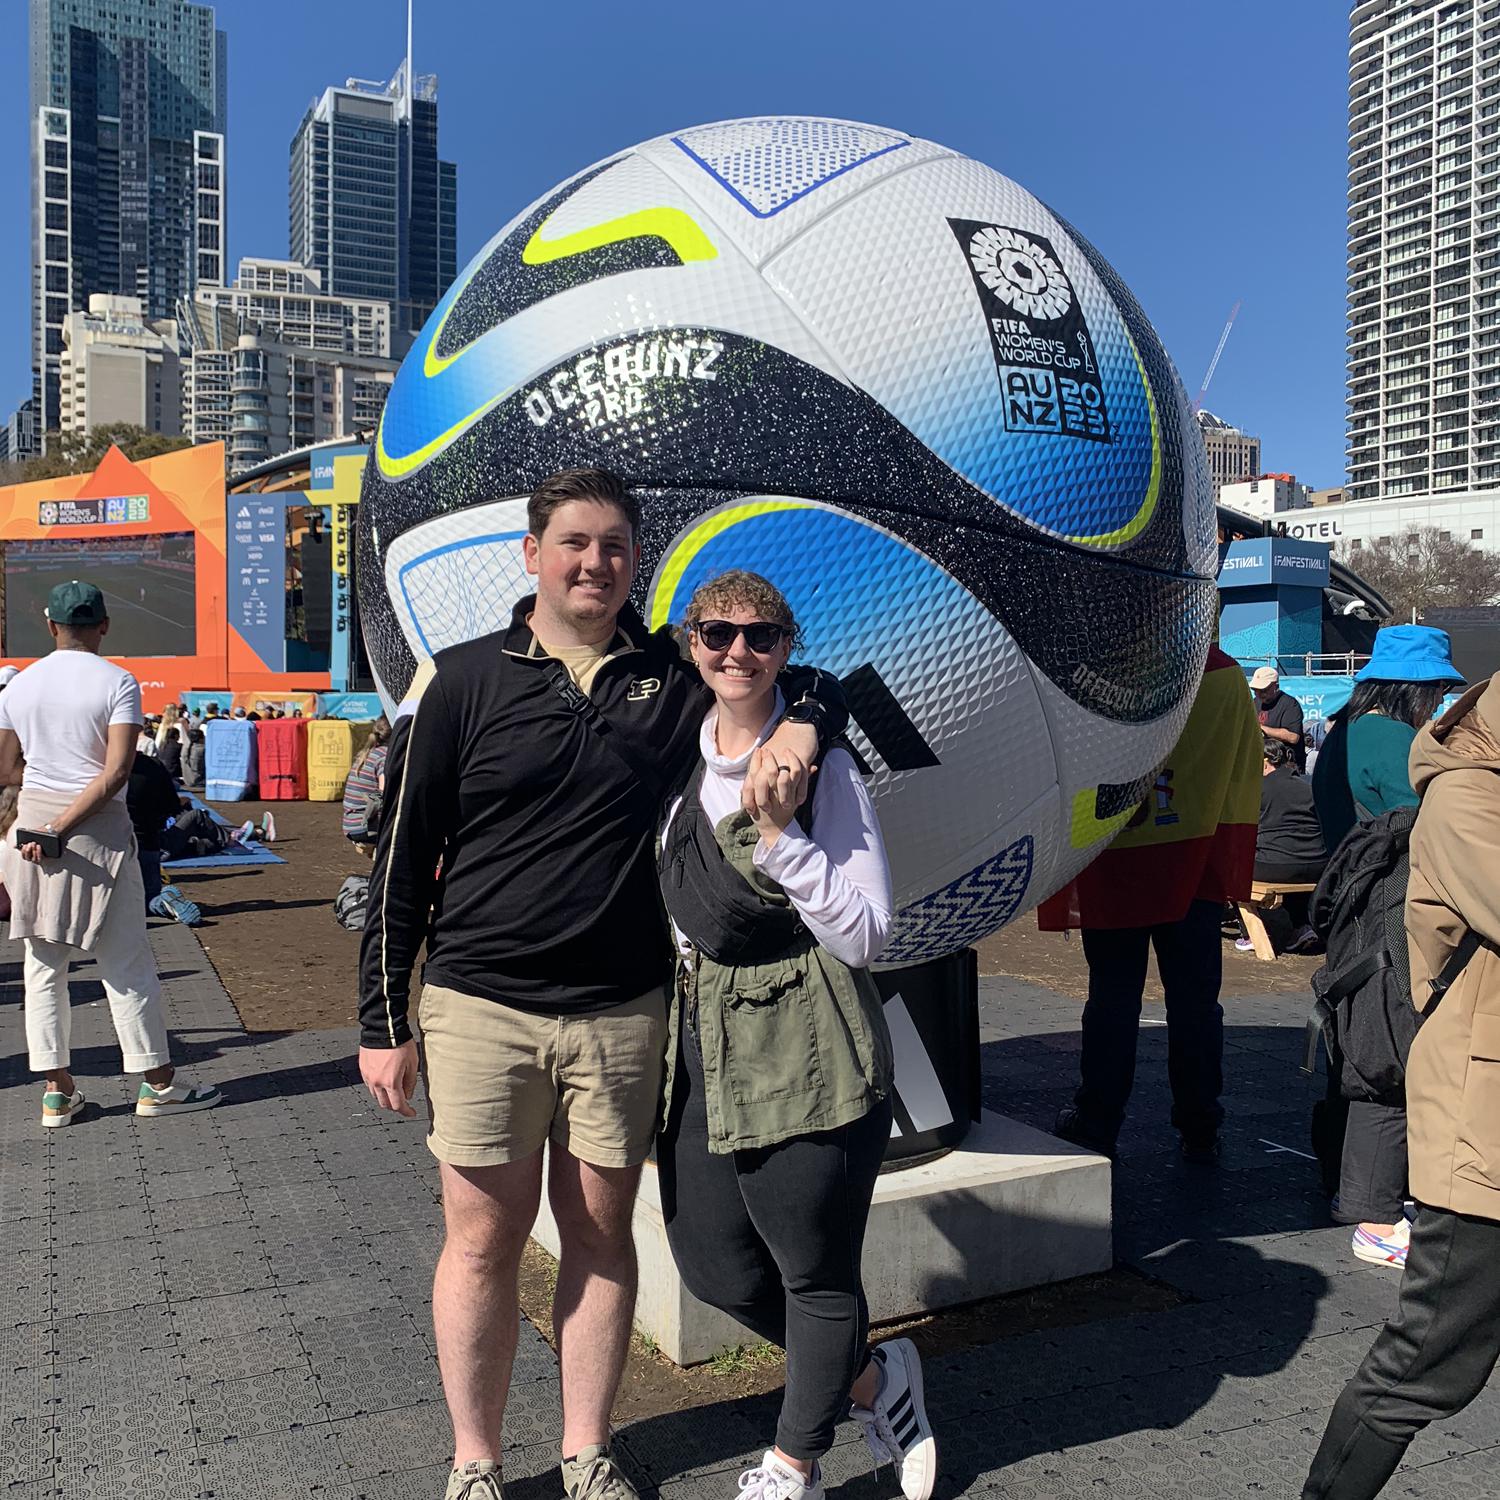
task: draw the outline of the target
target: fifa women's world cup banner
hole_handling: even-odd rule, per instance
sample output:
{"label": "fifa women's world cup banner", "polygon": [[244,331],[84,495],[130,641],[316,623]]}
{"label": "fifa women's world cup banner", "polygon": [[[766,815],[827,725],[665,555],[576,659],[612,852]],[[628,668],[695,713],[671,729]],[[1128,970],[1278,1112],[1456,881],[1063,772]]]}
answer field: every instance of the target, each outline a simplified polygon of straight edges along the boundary
{"label": "fifa women's world cup banner", "polygon": [[20,667],[52,649],[44,613],[48,593],[57,582],[79,577],[100,587],[109,609],[110,630],[105,649],[140,679],[148,708],[171,700],[190,687],[226,682],[224,449],[217,443],[133,463],[112,447],[94,472],[0,488],[0,573],[4,596],[0,656]]}
{"label": "fifa women's world cup banner", "polygon": [[[134,463],[112,447],[94,472],[0,488],[0,659],[20,667],[53,649],[44,614],[48,593],[57,582],[79,577],[101,588],[110,612],[107,652],[140,679],[148,712],[182,699],[194,689],[272,694],[279,688],[313,694],[329,687],[328,672],[285,672],[288,599],[285,498],[280,496],[269,517],[227,513],[223,444],[205,444]],[[245,508],[241,497],[232,497],[234,511]]]}

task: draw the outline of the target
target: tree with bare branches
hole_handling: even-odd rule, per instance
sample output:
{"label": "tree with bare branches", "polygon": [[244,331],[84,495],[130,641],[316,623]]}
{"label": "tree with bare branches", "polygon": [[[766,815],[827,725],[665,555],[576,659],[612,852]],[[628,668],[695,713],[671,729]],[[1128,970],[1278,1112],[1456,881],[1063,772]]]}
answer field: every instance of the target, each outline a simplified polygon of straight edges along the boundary
{"label": "tree with bare branches", "polygon": [[1419,617],[1426,609],[1488,605],[1500,597],[1500,554],[1487,552],[1436,527],[1412,527],[1398,535],[1356,549],[1341,545],[1341,559],[1387,599],[1396,619],[1409,620],[1414,609]]}

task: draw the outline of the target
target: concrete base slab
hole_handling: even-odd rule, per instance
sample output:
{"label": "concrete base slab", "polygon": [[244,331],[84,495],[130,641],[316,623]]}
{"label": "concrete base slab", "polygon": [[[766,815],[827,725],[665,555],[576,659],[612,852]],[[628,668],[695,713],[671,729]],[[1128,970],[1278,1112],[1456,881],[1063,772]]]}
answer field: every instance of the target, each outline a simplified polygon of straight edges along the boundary
{"label": "concrete base slab", "polygon": [[[1107,1270],[1112,1263],[1110,1163],[1027,1126],[987,1110],[960,1148],[931,1163],[884,1174],[877,1183],[864,1249],[863,1272],[872,1321],[890,1321],[1007,1292]],[[739,1323],[691,1296],[680,1280],[666,1239],[655,1168],[647,1165],[635,1209],[634,1234],[641,1272],[635,1322],[674,1363],[692,1365],[753,1337]],[[556,1224],[544,1199],[532,1237],[554,1256],[558,1253]]]}

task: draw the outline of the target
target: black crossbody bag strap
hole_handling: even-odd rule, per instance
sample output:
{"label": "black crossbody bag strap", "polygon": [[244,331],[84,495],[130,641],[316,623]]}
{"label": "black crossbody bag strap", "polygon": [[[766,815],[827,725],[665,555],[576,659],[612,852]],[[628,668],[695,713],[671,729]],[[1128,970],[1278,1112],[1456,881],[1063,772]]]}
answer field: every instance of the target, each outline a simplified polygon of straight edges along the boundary
{"label": "black crossbody bag strap", "polygon": [[1482,940],[1478,932],[1469,927],[1432,984],[1427,1001],[1420,1009],[1420,1014],[1424,1020],[1436,1009],[1481,945]]}
{"label": "black crossbody bag strap", "polygon": [[629,768],[654,801],[661,802],[667,784],[658,768],[637,754],[617,733],[589,696],[576,685],[561,663],[552,660],[542,670],[548,681],[569,709]]}

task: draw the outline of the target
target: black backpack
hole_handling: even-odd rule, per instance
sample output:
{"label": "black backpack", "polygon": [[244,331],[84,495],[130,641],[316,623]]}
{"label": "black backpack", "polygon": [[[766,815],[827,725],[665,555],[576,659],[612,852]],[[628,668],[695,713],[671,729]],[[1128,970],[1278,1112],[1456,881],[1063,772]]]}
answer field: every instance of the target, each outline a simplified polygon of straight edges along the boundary
{"label": "black backpack", "polygon": [[335,898],[334,911],[336,921],[344,928],[354,931],[361,931],[365,928],[369,894],[369,877],[362,875],[349,875],[343,882]]}
{"label": "black backpack", "polygon": [[1314,1071],[1318,1038],[1323,1038],[1344,1099],[1399,1104],[1403,1099],[1406,1061],[1420,1022],[1437,1006],[1479,944],[1478,935],[1470,929],[1445,965],[1421,1011],[1413,1004],[1404,916],[1410,865],[1410,836],[1418,809],[1404,806],[1355,825],[1338,846],[1323,873],[1309,906],[1309,921],[1326,943],[1326,960],[1311,978],[1316,1003],[1308,1022],[1307,1073]]}

